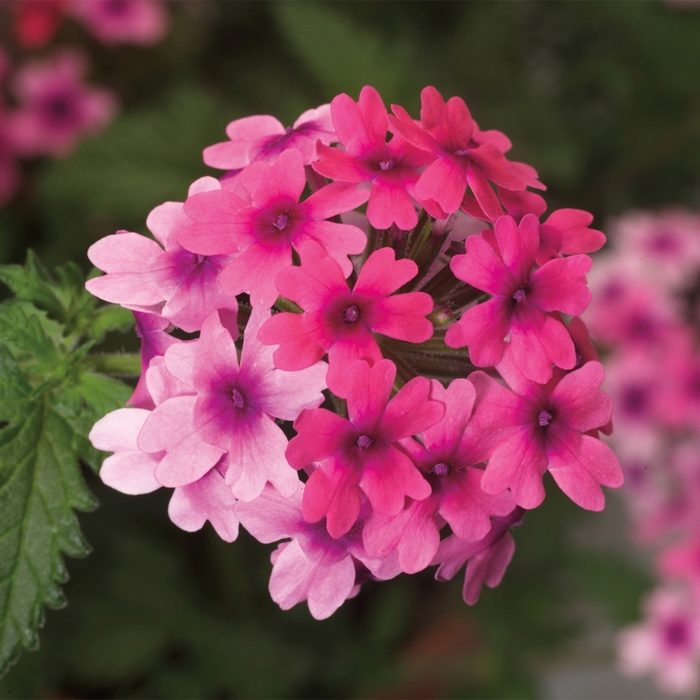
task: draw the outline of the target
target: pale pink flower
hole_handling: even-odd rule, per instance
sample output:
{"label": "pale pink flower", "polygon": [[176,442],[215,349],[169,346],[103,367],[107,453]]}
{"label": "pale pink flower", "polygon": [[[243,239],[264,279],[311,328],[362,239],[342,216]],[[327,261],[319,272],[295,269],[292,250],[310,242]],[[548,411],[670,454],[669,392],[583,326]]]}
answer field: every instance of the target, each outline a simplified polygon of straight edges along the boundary
{"label": "pale pink flower", "polygon": [[302,514],[302,502],[304,485],[300,483],[298,491],[285,498],[268,485],[257,499],[247,503],[239,500],[235,510],[240,522],[255,538],[264,543],[270,543],[291,537],[291,542],[282,543],[272,555],[273,569],[269,587],[272,598],[284,611],[307,599],[310,612],[315,619],[326,619],[347,599],[355,595],[358,589],[358,568],[366,567],[376,579],[386,580],[400,573],[394,559],[389,561],[369,557],[362,546],[362,520],[347,534],[337,539],[330,536],[322,524],[308,524]]}
{"label": "pale pink flower", "polygon": [[[100,298],[135,310],[157,313],[187,332],[198,331],[208,316],[217,309],[226,309],[235,313],[238,307],[234,296],[224,293],[218,282],[219,273],[234,260],[236,254],[205,256],[187,251],[178,242],[177,234],[193,222],[185,215],[182,202],[168,202],[155,208],[148,216],[147,225],[163,248],[153,241],[137,234],[121,231],[114,235],[103,238],[88,249],[88,256],[92,263],[108,274],[88,281],[86,287],[91,293]],[[189,189],[190,196],[201,192],[220,191],[222,186],[214,178],[204,177],[192,184]]]}
{"label": "pale pink flower", "polygon": [[205,322],[198,340],[173,346],[165,352],[165,365],[169,373],[189,388],[190,394],[174,396],[158,404],[139,435],[139,448],[147,452],[166,452],[165,456],[156,469],[156,478],[165,486],[178,487],[195,482],[216,465],[225,454],[228,459],[220,466],[235,497],[250,500],[257,498],[268,480],[285,496],[297,489],[298,476],[283,457],[288,441],[274,419],[294,420],[303,409],[318,406],[323,400],[326,366],[323,362],[299,372],[289,373],[276,369],[272,361],[272,350],[261,345],[256,338],[260,326],[269,315],[263,312],[254,312],[246,327],[240,366],[234,341],[237,331],[234,320],[221,311],[212,314]]}
{"label": "pale pink flower", "polygon": [[644,606],[647,618],[645,622],[628,627],[619,634],[617,641],[619,671],[627,675],[637,676],[652,672],[661,691],[673,694],[694,694],[699,687],[698,666],[700,659],[700,620],[694,599],[681,589],[656,589],[645,601]]}

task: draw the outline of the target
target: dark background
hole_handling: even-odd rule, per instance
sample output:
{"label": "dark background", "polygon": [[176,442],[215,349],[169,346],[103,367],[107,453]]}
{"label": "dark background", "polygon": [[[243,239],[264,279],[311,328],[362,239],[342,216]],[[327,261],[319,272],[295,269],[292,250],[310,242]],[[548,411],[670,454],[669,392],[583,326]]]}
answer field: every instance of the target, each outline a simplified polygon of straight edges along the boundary
{"label": "dark background", "polygon": [[[397,101],[418,117],[421,87],[432,83],[444,94],[463,96],[482,129],[502,129],[515,144],[510,157],[533,165],[548,188],[549,210],[571,206],[593,212],[597,228],[628,209],[697,206],[700,195],[700,4],[655,2],[172,2],[173,28],[156,48],[104,47],[77,25],[66,20],[52,45],[82,45],[93,61],[92,81],[113,88],[121,97],[123,112],[100,137],[84,141],[68,159],[28,163],[21,193],[0,212],[0,260],[19,263],[30,245],[50,267],[72,259],[88,270],[85,251],[92,242],[121,228],[144,233],[147,212],[165,200],[183,201],[190,181],[214,171],[201,164],[201,148],[225,139],[225,124],[248,114],[272,114],[290,125],[300,113],[346,92],[356,99],[363,84],[374,84],[388,104]],[[269,547],[256,543],[244,531],[233,545],[221,542],[207,523],[202,533],[185,534],[168,521],[166,492],[133,498],[111,491],[85,472],[102,507],[80,519],[94,552],[85,560],[68,560],[67,609],[48,612],[39,653],[26,653],[0,684],[1,697],[537,697],[540,670],[568,652],[591,608],[614,626],[637,619],[639,597],[650,582],[634,558],[585,535],[602,516],[581,512],[547,480],[548,498],[515,533],[517,551],[502,586],[484,590],[478,605],[470,609],[460,600],[461,581],[435,583],[431,571],[380,584],[370,583],[328,621],[314,622],[304,604],[284,613],[268,598]],[[8,23],[0,38],[17,62],[29,56],[13,46]],[[136,339],[125,335],[112,342],[134,352]]]}

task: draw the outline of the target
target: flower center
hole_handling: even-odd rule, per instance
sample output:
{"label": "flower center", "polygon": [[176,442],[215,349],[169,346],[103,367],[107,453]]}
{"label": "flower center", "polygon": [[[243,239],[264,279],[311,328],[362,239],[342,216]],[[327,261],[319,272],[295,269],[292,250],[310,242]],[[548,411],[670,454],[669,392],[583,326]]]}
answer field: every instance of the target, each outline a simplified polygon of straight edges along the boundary
{"label": "flower center", "polygon": [[392,159],[390,159],[385,161],[381,161],[379,164],[380,169],[383,171],[392,170],[395,166],[395,161]]}
{"label": "flower center", "polygon": [[687,646],[690,640],[688,626],[685,620],[680,619],[676,619],[668,622],[665,626],[664,635],[667,645],[672,649],[679,649]]}
{"label": "flower center", "polygon": [[548,426],[551,422],[553,418],[552,414],[546,409],[541,409],[538,415],[538,424],[540,428],[544,428]]}
{"label": "flower center", "polygon": [[242,393],[238,389],[234,388],[231,392],[231,396],[232,402],[235,408],[240,409],[245,406],[245,399]]}
{"label": "flower center", "polygon": [[356,444],[362,449],[366,449],[372,446],[375,440],[370,436],[366,435],[362,435],[357,438]]}
{"label": "flower center", "polygon": [[346,323],[354,323],[358,321],[360,317],[360,310],[358,306],[353,304],[345,310],[343,318]]}
{"label": "flower center", "polygon": [[469,152],[469,149],[458,149],[454,151],[454,155],[461,157],[467,156]]}
{"label": "flower center", "polygon": [[512,297],[512,299],[519,303],[525,300],[527,295],[525,289],[521,287],[515,291]]}
{"label": "flower center", "polygon": [[284,213],[278,215],[275,220],[274,225],[273,223],[274,228],[281,232],[283,230],[289,225],[289,216]]}
{"label": "flower center", "polygon": [[439,462],[433,466],[432,472],[438,476],[446,476],[450,474],[451,468],[449,464],[443,462]]}

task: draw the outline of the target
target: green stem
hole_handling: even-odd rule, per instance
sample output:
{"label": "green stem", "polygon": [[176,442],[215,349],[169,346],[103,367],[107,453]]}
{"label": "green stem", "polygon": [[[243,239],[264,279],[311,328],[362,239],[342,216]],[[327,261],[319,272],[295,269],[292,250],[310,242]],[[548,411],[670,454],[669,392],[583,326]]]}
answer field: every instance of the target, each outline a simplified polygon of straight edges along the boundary
{"label": "green stem", "polygon": [[140,354],[111,354],[89,355],[82,361],[96,371],[106,374],[117,375],[127,375],[138,376],[141,372],[141,359]]}

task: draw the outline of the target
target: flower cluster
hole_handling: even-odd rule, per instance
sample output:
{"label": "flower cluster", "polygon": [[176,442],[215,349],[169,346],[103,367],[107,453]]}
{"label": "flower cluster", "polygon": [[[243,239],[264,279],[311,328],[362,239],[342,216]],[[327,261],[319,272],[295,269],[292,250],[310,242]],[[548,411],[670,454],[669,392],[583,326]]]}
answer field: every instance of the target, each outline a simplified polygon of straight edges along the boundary
{"label": "flower cluster", "polygon": [[[0,91],[7,87],[14,105],[8,106],[0,93],[0,205],[15,195],[20,183],[20,161],[41,157],[59,158],[68,155],[82,138],[98,133],[111,121],[117,111],[118,101],[110,90],[85,85],[89,64],[86,54],[78,49],[64,47],[41,59],[13,61],[0,45]],[[15,16],[14,39],[21,51],[41,49],[52,40],[64,16],[69,16],[79,21],[104,44],[132,43],[146,46],[160,41],[168,29],[168,17],[164,5],[157,0],[17,0],[0,9],[0,23],[4,13],[13,12]]]}
{"label": "flower cluster", "polygon": [[700,467],[700,365],[698,324],[700,317],[700,215],[678,210],[654,214],[639,212],[628,214],[616,222],[615,247],[601,257],[591,284],[597,295],[585,317],[596,337],[609,348],[607,387],[616,403],[614,444],[626,476],[625,494],[637,542],[655,548],[659,586],[645,602],[646,621],[628,629],[619,637],[620,669],[633,675],[654,671],[660,688],[667,693],[692,693],[700,687]]}
{"label": "flower cluster", "polygon": [[88,257],[105,275],[87,282],[93,295],[133,310],[142,344],[142,373],[129,407],[111,413],[96,424],[90,436],[95,447],[112,453],[100,473],[106,484],[131,495],[171,487],[170,519],[185,530],[197,530],[208,520],[224,540],[235,540],[240,523],[261,543],[281,542],[272,555],[271,596],[284,610],[305,599],[315,618],[328,617],[368,579],[383,580],[436,565],[438,580],[452,579],[466,564],[464,599],[473,605],[483,584],[498,585],[515,551],[510,529],[545,498],[543,479],[546,471],[571,499],[587,510],[603,509],[603,486],[620,487],[623,476],[615,455],[597,436],[609,427],[613,402],[600,388],[604,373],[579,316],[591,300],[586,281],[591,252],[604,244],[603,234],[590,228],[591,215],[574,209],[557,210],[544,219],[545,201],[527,188],[543,189],[533,168],[505,157],[511,145],[504,133],[479,130],[462,98],[444,99],[434,87],[424,88],[419,121],[396,105],[389,114],[377,90],[365,86],[356,102],[344,93],[286,127],[271,116],[253,116],[229,123],[226,141],[204,149],[204,162],[226,172],[218,179],[205,176],[191,185],[186,202],[168,202],[154,209],[146,222],[156,241],[124,230],[96,242]]}

